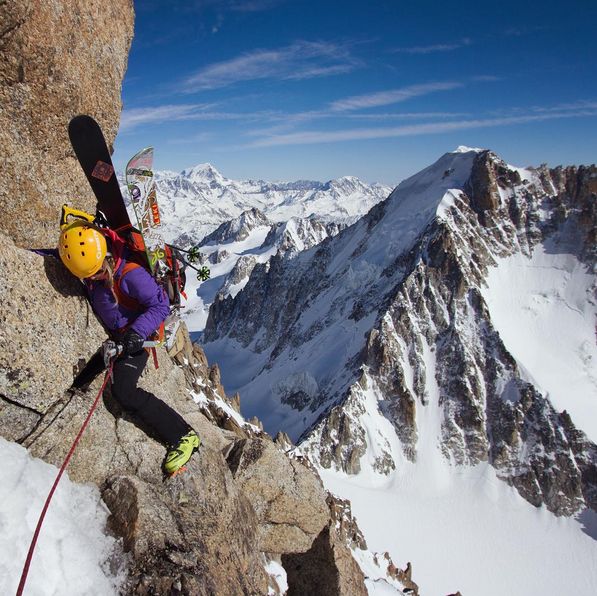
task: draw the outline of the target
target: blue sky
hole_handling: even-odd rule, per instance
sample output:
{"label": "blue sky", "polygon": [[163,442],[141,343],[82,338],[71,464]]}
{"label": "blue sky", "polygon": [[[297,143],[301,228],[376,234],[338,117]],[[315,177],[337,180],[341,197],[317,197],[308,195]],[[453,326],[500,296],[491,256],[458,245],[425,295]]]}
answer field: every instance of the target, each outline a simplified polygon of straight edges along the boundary
{"label": "blue sky", "polygon": [[230,179],[260,178],[266,180],[329,179],[348,174],[393,185],[460,145],[490,148],[515,166],[595,163],[597,154],[597,1],[490,2],[307,0],[136,0],[135,34],[123,87],[124,108],[113,160],[120,169],[139,148],[151,145],[156,149],[156,168],[176,171],[209,161]]}

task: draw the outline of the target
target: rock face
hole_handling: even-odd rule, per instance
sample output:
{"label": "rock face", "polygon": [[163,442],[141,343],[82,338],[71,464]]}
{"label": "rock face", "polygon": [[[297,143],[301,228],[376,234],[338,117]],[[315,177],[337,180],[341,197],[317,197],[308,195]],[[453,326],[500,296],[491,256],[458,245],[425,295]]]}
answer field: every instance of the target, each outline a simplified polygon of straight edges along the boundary
{"label": "rock face", "polygon": [[365,585],[365,576],[351,553],[351,549],[366,549],[366,543],[350,512],[350,506],[348,502],[329,496],[327,501],[331,516],[330,522],[321,532],[309,550],[303,554],[285,555],[283,561],[288,573],[289,588],[288,595],[299,594],[335,594],[341,596],[366,596],[368,592]]}
{"label": "rock face", "polygon": [[290,459],[278,448],[272,442],[261,439],[244,439],[236,442],[227,456],[227,461],[234,477],[251,502],[260,522],[260,542],[261,550],[269,553],[278,554],[307,551],[329,518],[329,513],[326,504],[326,495],[320,480],[307,468],[296,460]]}
{"label": "rock face", "polygon": [[140,594],[171,593],[176,590],[183,594],[246,593],[267,594],[267,578],[257,542],[257,517],[247,499],[233,482],[222,458],[204,452],[200,461],[192,460],[188,467],[188,472],[168,482],[165,491],[134,476],[110,476],[103,485],[102,496],[112,513],[111,521],[113,530],[119,535],[123,535],[125,549],[133,554],[133,563],[129,570],[129,591]]}
{"label": "rock face", "polygon": [[[522,496],[535,505],[545,504],[555,514],[569,515],[584,507],[596,508],[597,462],[595,444],[576,427],[584,422],[560,410],[528,379],[497,330],[484,295],[489,270],[500,260],[515,254],[529,259],[535,248],[555,254],[570,254],[589,276],[596,270],[597,167],[593,166],[522,170],[510,167],[489,151],[466,150],[447,154],[436,163],[401,184],[388,200],[375,206],[361,221],[294,259],[272,258],[267,268],[257,264],[244,290],[235,298],[213,303],[205,333],[207,354],[212,341],[233,338],[245,348],[243,358],[263,362],[259,378],[240,388],[269,430],[287,430],[317,464],[357,474],[365,460],[377,473],[390,473],[403,458],[416,461],[422,411],[431,410],[440,422],[438,442],[444,457],[459,466],[490,462],[502,479],[516,487]],[[280,386],[293,386],[293,393],[283,402],[297,411],[279,420],[270,408],[259,409],[260,394],[268,404]],[[581,306],[595,304],[590,286],[578,300]]]}
{"label": "rock face", "polygon": [[[313,543],[312,547],[305,553],[284,555],[281,560],[287,570],[288,584],[288,596],[307,594],[325,594],[342,596],[365,595],[369,593],[367,581],[378,590],[418,596],[418,585],[412,581],[410,562],[404,571],[397,568],[388,553],[374,554],[368,552],[366,542],[352,514],[350,502],[328,494],[327,501],[330,514],[330,520]],[[376,569],[375,575],[367,578],[355,558],[370,559],[370,568]]]}
{"label": "rock face", "polygon": [[44,2],[25,0],[9,0],[0,4],[0,21],[2,25],[0,44],[0,167],[2,178],[0,189],[1,231],[13,238],[17,244],[28,246],[55,245],[56,225],[62,203],[76,199],[79,207],[92,210],[94,203],[84,175],[76,163],[67,135],[67,126],[70,119],[77,114],[86,113],[96,118],[105,132],[108,143],[112,143],[117,131],[121,108],[120,90],[133,33],[134,12],[131,0],[119,0],[101,5],[77,0],[51,0]]}
{"label": "rock face", "polygon": [[2,281],[0,289],[0,393],[3,398],[0,407],[0,426],[5,437],[21,442],[25,441],[47,411],[59,402],[72,381],[73,366],[90,356],[104,338],[103,332],[82,296],[82,286],[54,259],[46,259],[16,247],[10,238],[0,234],[1,245],[0,258]]}

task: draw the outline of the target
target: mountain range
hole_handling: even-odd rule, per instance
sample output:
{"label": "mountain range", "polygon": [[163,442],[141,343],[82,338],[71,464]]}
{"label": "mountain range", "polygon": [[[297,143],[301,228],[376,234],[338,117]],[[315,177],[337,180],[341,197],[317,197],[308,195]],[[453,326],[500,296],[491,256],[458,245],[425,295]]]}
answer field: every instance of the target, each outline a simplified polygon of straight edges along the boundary
{"label": "mountain range", "polygon": [[367,184],[355,177],[348,176],[324,182],[307,181],[285,182],[268,182],[260,180],[237,181],[224,177],[212,164],[201,164],[180,173],[160,172],[155,173],[164,236],[173,243],[186,244],[197,243],[223,223],[239,216],[244,212],[256,208],[273,222],[285,222],[293,217],[306,218],[313,216],[328,221],[351,223],[363,215],[375,204],[389,195],[391,188],[380,184]]}
{"label": "mountain range", "polygon": [[[245,284],[255,264],[265,263],[276,253],[291,255],[317,244],[363,216],[371,207],[388,196],[392,188],[379,184],[368,185],[355,177],[347,176],[326,182],[304,181],[289,182],[237,181],[226,178],[212,164],[201,164],[180,173],[161,171],[154,173],[159,200],[162,236],[170,243],[185,248],[198,244],[202,249],[203,261],[211,270],[211,280],[200,285],[189,270],[187,285],[189,298],[186,304],[186,319],[193,331],[203,331],[211,303],[219,292],[221,296],[237,293]],[[120,177],[123,196],[129,198],[122,173]],[[136,220],[130,202],[128,207],[132,222]]]}
{"label": "mountain range", "polygon": [[[359,220],[315,246],[289,257],[278,254],[255,266],[241,292],[216,296],[202,337],[207,355],[219,364],[227,392],[240,391],[246,416],[259,416],[268,432],[286,431],[317,467],[329,487],[338,486],[355,504],[364,487],[394,486],[389,495],[405,494],[401,484],[419,482],[423,492],[435,495],[438,487],[469,477],[485,493],[501,481],[515,489],[522,500],[560,516],[580,516],[587,534],[597,538],[597,433],[594,398],[597,394],[596,289],[597,167],[520,168],[509,165],[491,151],[461,147],[404,182]],[[385,517],[355,506],[356,513],[371,521],[372,533],[384,527]],[[472,581],[468,586],[475,594],[479,586]]]}

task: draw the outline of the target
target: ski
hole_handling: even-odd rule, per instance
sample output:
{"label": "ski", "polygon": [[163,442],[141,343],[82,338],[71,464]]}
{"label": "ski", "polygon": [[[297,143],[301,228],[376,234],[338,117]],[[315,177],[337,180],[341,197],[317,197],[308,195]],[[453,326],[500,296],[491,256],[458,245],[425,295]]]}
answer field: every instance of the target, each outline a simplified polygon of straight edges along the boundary
{"label": "ski", "polygon": [[96,197],[98,210],[104,215],[108,226],[121,235],[131,228],[131,224],[105,139],[99,124],[91,117],[87,115],[78,115],[71,120],[68,127],[68,132],[71,144],[78,160]]}
{"label": "ski", "polygon": [[154,274],[159,277],[168,269],[166,249],[166,244],[160,232],[160,216],[155,182],[153,174],[153,147],[142,150],[132,157],[126,168],[126,181],[138,226],[143,238],[149,263]]}

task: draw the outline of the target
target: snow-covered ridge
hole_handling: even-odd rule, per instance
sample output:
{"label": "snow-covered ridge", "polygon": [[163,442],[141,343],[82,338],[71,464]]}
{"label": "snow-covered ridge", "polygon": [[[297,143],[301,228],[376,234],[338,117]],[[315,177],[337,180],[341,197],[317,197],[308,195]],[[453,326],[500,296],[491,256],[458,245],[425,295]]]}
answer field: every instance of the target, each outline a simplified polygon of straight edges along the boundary
{"label": "snow-covered ridge", "polygon": [[[562,498],[552,495],[549,478],[531,487],[521,475],[531,456],[538,475],[543,450],[519,453],[504,430],[503,416],[510,420],[519,404],[496,417],[488,412],[512,403],[513,394],[530,401],[554,438],[551,448],[565,453],[572,445],[557,429],[562,424],[547,397],[521,371],[502,342],[480,297],[489,268],[499,259],[518,252],[528,256],[543,239],[553,238],[561,212],[558,201],[567,202],[571,227],[577,224],[575,197],[549,198],[545,189],[568,188],[559,172],[525,170],[525,177],[490,153],[471,150],[447,153],[433,165],[401,183],[387,200],[373,208],[366,217],[328,241],[289,260],[272,262],[270,268],[256,268],[244,289],[235,299],[215,302],[205,331],[206,351],[221,364],[224,382],[230,390],[240,390],[249,415],[258,415],[271,433],[282,429],[295,439],[318,426],[311,440],[315,460],[330,450],[327,464],[352,472],[369,465],[388,473],[405,457],[409,461],[416,459],[419,435],[418,412],[434,402],[441,402],[438,443],[446,457],[459,464],[473,464],[491,458],[505,477],[515,477],[533,503],[546,498],[555,510],[572,511],[585,499],[577,490]],[[392,423],[399,440],[399,449],[385,432],[373,464],[362,459],[378,431],[368,431],[362,415],[366,410],[356,388],[375,385],[380,413]],[[334,407],[350,397],[356,405],[349,439],[338,433],[347,412],[342,406],[334,415]],[[593,371],[597,358],[587,353],[585,359]],[[241,357],[245,368],[225,366]],[[491,446],[500,437],[509,447]],[[297,386],[296,379],[310,380],[304,388]],[[276,387],[294,387],[281,396]],[[576,259],[582,258],[582,247],[575,247]]]}
{"label": "snow-covered ridge", "polygon": [[351,223],[364,214],[374,205],[388,196],[392,188],[379,184],[367,184],[355,177],[348,176],[326,182],[300,180],[293,182],[269,182],[261,180],[249,180],[239,181],[227,178],[211,164],[201,164],[178,173],[156,171],[155,175],[164,237],[170,242],[197,243],[223,223],[234,218],[251,209],[258,209],[273,222],[287,221],[293,217],[304,218],[315,216],[320,220]]}
{"label": "snow-covered ridge", "polygon": [[185,305],[184,318],[195,338],[204,328],[208,317],[209,307],[217,296],[220,300],[230,296],[234,297],[244,288],[254,267],[259,264],[267,264],[271,257],[292,258],[300,252],[318,244],[328,237],[335,235],[344,226],[331,222],[326,223],[314,218],[291,218],[288,222],[272,223],[258,210],[254,208],[222,224],[213,232],[204,238],[201,244],[202,262],[210,268],[212,278],[206,283],[198,284],[191,271],[187,278],[187,291],[188,299]]}

